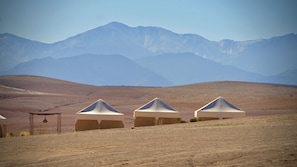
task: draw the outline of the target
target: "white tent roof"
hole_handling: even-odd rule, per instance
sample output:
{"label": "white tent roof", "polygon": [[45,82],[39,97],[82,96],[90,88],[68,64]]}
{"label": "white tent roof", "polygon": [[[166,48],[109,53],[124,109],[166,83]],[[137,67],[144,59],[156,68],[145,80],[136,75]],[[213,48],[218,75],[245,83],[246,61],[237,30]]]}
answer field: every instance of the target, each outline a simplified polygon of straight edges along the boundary
{"label": "white tent roof", "polygon": [[167,118],[178,118],[180,117],[180,113],[162,101],[158,98],[157,97],[155,98],[146,104],[135,110],[134,113],[133,117],[156,117],[158,118],[162,117]]}
{"label": "white tent roof", "polygon": [[0,115],[0,119],[6,119],[4,116]]}
{"label": "white tent roof", "polygon": [[201,108],[198,110],[201,112],[215,112],[219,111],[226,112],[241,112],[241,110],[221,97],[218,97],[212,101]]}
{"label": "white tent roof", "polygon": [[119,112],[104,101],[101,98],[90,105],[76,113],[76,119],[97,120],[123,120],[124,116],[124,114]]}
{"label": "white tent roof", "polygon": [[223,118],[241,117],[245,116],[245,111],[243,111],[237,107],[227,101],[223,98],[222,97],[218,97],[212,101],[201,108],[195,111],[195,117],[216,117]]}

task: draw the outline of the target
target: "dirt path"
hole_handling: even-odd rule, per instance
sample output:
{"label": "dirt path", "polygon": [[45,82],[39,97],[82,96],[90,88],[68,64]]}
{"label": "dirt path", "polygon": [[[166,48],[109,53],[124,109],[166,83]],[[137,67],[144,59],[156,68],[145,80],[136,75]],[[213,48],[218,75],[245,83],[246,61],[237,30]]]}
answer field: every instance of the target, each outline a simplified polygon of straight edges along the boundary
{"label": "dirt path", "polygon": [[295,166],[297,163],[297,114],[289,114],[285,115],[281,115],[250,117],[239,119],[190,123],[139,128],[133,129],[128,128],[66,133],[59,135],[55,134],[25,137],[17,137],[0,139],[0,166],[106,166],[201,166]]}

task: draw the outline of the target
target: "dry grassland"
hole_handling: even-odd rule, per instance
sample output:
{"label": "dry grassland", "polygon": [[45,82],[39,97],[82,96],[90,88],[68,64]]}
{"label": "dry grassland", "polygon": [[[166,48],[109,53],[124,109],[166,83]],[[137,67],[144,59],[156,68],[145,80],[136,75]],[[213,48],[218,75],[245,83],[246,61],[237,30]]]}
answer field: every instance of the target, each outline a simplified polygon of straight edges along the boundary
{"label": "dry grassland", "polygon": [[170,166],[174,167],[185,166],[296,166],[297,162],[297,114],[284,114],[280,115],[249,117],[241,119],[201,122],[171,125],[138,128],[134,129],[125,128],[121,129],[100,130],[64,133],[60,135],[53,134],[49,135],[41,135],[26,137],[17,137],[5,139],[1,139],[0,153],[1,157],[0,166]]}
{"label": "dry grassland", "polygon": [[[9,133],[16,135],[23,131],[29,131],[29,112],[62,112],[62,135],[55,134],[56,116],[47,117],[49,122],[45,124],[41,123],[44,117],[35,117],[36,130],[40,135],[25,137],[0,138],[0,166],[133,166],[297,166],[297,87],[278,85],[238,82],[220,82],[204,83],[174,87],[158,88],[136,87],[100,87],[78,84],[46,78],[29,76],[9,76],[0,78],[0,114],[8,118],[5,122]],[[138,128],[131,129],[133,119],[132,115],[134,110],[157,96],[166,103],[181,112],[182,119],[187,121],[195,116],[193,112],[218,96],[222,96],[227,100],[247,113],[247,117],[242,119],[222,120]],[[121,129],[98,130],[81,132],[74,132],[74,113],[100,98],[125,114],[125,128]]]}

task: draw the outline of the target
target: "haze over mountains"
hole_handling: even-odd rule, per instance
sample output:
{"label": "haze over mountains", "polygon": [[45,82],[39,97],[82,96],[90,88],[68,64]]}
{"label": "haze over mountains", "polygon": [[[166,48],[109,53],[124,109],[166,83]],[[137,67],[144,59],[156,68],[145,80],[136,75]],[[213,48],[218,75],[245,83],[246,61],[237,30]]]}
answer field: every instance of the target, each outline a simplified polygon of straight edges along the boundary
{"label": "haze over mountains", "polygon": [[297,34],[292,34],[266,39],[260,39],[249,41],[234,41],[232,40],[210,41],[196,34],[178,34],[162,28],[156,27],[130,27],[121,23],[113,22],[88,31],[58,42],[50,44],[42,43],[26,39],[10,34],[0,34],[0,75],[7,75],[17,74],[38,75],[94,85],[115,85],[138,86],[164,86],[188,84],[199,82],[215,81],[222,80],[232,80],[289,84],[297,85]]}

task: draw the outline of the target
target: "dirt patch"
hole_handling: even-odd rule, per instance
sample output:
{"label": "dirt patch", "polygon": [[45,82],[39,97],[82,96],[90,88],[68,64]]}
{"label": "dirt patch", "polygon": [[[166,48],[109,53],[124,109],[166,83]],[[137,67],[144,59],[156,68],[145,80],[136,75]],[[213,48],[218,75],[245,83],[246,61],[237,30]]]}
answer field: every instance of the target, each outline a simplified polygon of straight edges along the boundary
{"label": "dirt patch", "polygon": [[[158,97],[163,101],[180,112],[182,120],[188,121],[194,117],[194,111],[198,109],[217,97],[222,96],[228,101],[245,111],[248,116],[256,116],[295,113],[297,112],[297,87],[292,86],[238,82],[218,82],[202,83],[182,86],[161,88],[145,87],[106,86],[104,87],[85,85],[47,78],[32,76],[6,76],[0,78],[0,95],[0,114],[7,117],[6,123],[8,132],[18,136],[21,131],[29,131],[29,112],[58,112],[62,113],[62,132],[73,132],[75,121],[74,114],[81,109],[101,98],[118,110],[126,115],[124,120],[125,128],[131,128],[133,121],[133,111],[154,98]],[[54,133],[56,117],[48,117],[49,124],[42,124],[43,117],[36,117],[35,121],[42,134],[50,133]]]}
{"label": "dirt patch", "polygon": [[297,134],[296,130],[297,126],[297,114],[283,114],[281,115],[249,117],[240,119],[211,121],[170,125],[157,126],[129,129],[128,128],[120,129],[99,130],[79,132],[70,132],[61,134],[41,135],[25,137],[1,138],[0,153],[1,157],[0,166],[111,166],[200,166],[294,166],[297,162]]}

